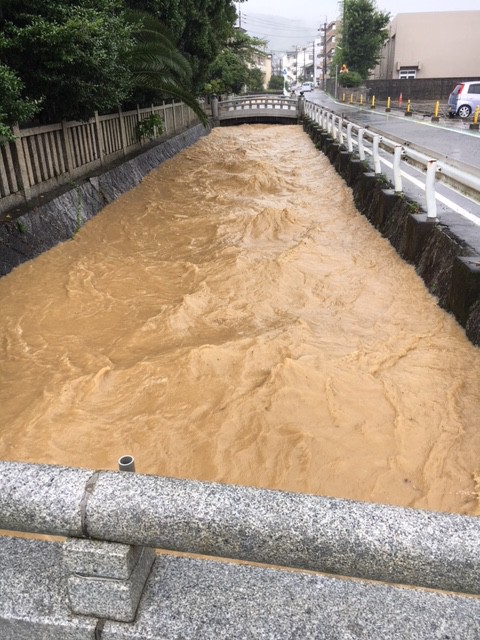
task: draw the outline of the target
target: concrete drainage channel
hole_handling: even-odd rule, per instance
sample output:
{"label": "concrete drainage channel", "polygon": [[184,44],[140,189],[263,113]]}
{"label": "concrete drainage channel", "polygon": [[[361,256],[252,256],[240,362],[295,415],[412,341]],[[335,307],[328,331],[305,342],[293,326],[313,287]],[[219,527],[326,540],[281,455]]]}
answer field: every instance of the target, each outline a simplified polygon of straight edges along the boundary
{"label": "concrete drainage channel", "polygon": [[[224,638],[319,638],[406,639],[461,638],[465,640],[480,638],[480,598],[465,594],[480,595],[480,519],[306,495],[135,474],[5,462],[0,463],[0,529],[65,536],[64,542],[4,536],[0,540],[0,637],[4,640],[41,640]],[[200,558],[154,553],[153,548],[204,555]],[[321,573],[317,574],[253,565],[259,562]]]}
{"label": "concrete drainage channel", "polygon": [[[11,533],[0,537],[0,639],[5,640],[133,640],[196,638],[203,639],[352,639],[479,640],[480,630],[480,519],[305,495],[124,473],[105,472],[41,465],[0,462],[0,528]],[[480,291],[476,258],[443,227],[427,222],[424,215],[411,213],[411,203],[391,192],[316,124],[304,118],[304,127],[353,189],[357,207],[417,270],[443,307],[453,312],[474,344],[480,344]],[[80,221],[75,213],[80,198],[86,220],[121,193],[137,184],[148,171],[207,132],[199,126],[62,196],[36,213],[18,218],[26,229],[20,235],[15,221],[2,226],[3,273],[72,235]],[[40,540],[17,537],[15,532],[40,533]],[[63,536],[65,542],[43,539],[42,535]],[[50,227],[55,217],[55,234]]]}
{"label": "concrete drainage channel", "polygon": [[126,192],[138,185],[147,174],[183,149],[193,144],[201,137],[209,133],[210,129],[199,124],[176,135],[129,160],[102,173],[81,181],[77,185],[46,203],[42,204],[11,220],[0,224],[0,276],[7,274],[16,266],[39,255],[61,242],[71,239],[83,224],[93,217],[107,205]]}
{"label": "concrete drainage channel", "polygon": [[417,273],[421,276],[429,290],[437,297],[440,306],[453,314],[466,331],[466,335],[473,344],[480,346],[480,256],[452,233],[447,226],[439,224],[420,211],[417,204],[387,188],[381,177],[370,171],[364,162],[357,159],[342,146],[334,137],[311,118],[304,116],[302,125],[315,144],[330,160],[337,171],[352,189],[356,206],[391,244],[405,260],[415,265]]}

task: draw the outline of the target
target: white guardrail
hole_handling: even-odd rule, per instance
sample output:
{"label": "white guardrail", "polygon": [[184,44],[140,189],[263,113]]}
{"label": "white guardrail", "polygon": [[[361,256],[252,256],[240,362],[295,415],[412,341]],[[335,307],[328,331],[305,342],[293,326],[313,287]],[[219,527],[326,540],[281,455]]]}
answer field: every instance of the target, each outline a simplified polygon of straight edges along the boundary
{"label": "white guardrail", "polygon": [[393,188],[396,193],[401,193],[403,189],[402,177],[410,178],[402,170],[402,161],[414,166],[419,167],[426,173],[425,186],[427,218],[437,218],[436,194],[435,185],[437,178],[446,182],[454,189],[475,199],[480,202],[480,177],[456,167],[442,160],[427,155],[421,152],[354,123],[326,108],[313,102],[305,101],[304,108],[305,115],[315,122],[350,153],[354,153],[354,146],[360,161],[366,161],[366,153],[372,157],[374,174],[382,174],[380,148],[392,154]]}

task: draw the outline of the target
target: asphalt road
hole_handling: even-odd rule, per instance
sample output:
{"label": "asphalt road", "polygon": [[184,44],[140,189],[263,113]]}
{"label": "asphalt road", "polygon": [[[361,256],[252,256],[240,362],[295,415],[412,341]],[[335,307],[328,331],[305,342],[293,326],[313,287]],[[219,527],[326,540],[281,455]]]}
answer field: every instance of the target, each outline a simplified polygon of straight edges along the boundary
{"label": "asphalt road", "polygon": [[317,90],[306,95],[307,100],[321,105],[345,116],[354,122],[384,135],[401,143],[407,143],[424,152],[429,150],[434,158],[445,160],[480,176],[480,132],[468,129],[472,119],[464,122],[457,118],[453,119],[442,117],[439,123],[432,122],[430,116],[424,116],[415,113],[410,117],[405,116],[403,111],[392,109],[390,113],[385,113],[385,107],[381,106],[373,110],[367,105],[363,107],[337,101],[322,91]]}
{"label": "asphalt road", "polygon": [[[468,123],[454,119],[444,118],[438,123],[431,122],[431,117],[425,118],[418,114],[407,117],[403,111],[393,111],[386,114],[384,105],[373,110],[368,107],[338,102],[322,91],[317,90],[306,95],[306,100],[323,106],[348,119],[353,122],[385,137],[418,150],[435,159],[442,160],[480,177],[480,132],[468,129]],[[442,182],[436,182],[437,217],[440,223],[448,228],[480,256],[480,193],[478,201],[460,193]],[[422,171],[404,163],[402,173],[404,194],[417,202],[426,210],[425,185],[425,175]],[[390,154],[381,152],[382,171],[390,180],[393,176]]]}

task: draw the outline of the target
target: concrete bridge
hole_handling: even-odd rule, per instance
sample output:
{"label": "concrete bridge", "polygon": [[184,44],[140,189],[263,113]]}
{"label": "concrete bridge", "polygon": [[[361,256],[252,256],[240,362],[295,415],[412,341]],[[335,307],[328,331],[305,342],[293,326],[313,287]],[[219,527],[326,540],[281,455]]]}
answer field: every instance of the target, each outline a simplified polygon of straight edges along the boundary
{"label": "concrete bridge", "polygon": [[240,124],[251,123],[286,124],[297,124],[300,112],[298,104],[298,98],[294,98],[283,96],[244,96],[240,97],[221,101],[214,100],[212,104],[212,114],[215,122],[221,126],[228,126]]}

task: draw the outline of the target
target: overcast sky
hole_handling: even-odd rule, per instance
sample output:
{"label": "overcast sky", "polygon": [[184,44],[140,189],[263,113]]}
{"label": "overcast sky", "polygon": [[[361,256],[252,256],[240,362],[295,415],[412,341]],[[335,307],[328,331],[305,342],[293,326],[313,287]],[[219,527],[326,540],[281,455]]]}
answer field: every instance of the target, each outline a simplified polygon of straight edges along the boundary
{"label": "overcast sky", "polygon": [[[311,42],[318,34],[318,28],[326,21],[333,21],[342,13],[342,2],[337,0],[247,0],[242,3],[237,3],[237,10],[241,12],[242,27],[246,29],[249,34],[269,41],[267,48],[275,53]],[[379,10],[389,12],[393,18],[398,13],[446,11],[480,10],[480,4],[479,0],[413,0],[377,0],[376,5]]]}

